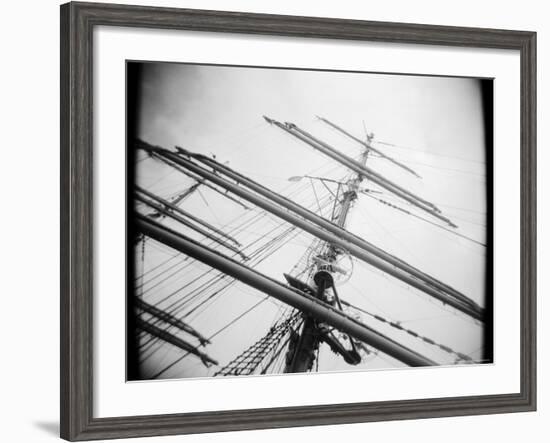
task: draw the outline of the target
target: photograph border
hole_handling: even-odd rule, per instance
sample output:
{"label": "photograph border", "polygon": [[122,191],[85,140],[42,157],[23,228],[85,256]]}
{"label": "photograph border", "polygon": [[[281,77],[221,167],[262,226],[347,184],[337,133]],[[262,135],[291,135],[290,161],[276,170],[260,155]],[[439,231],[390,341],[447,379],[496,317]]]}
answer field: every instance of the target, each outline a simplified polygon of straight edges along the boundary
{"label": "photograph border", "polygon": [[[61,344],[61,437],[70,441],[113,438],[134,437],[350,423],[405,419],[529,411],[536,410],[536,33],[532,32],[290,16],[88,3],[69,3],[61,6],[61,98],[60,132],[61,136],[61,268]],[[510,49],[519,51],[521,70],[520,127],[521,210],[520,371],[520,393],[360,403],[138,416],[98,418],[93,416],[93,205],[93,31],[95,26],[109,26],[222,32],[394,43],[422,44],[480,48]]]}

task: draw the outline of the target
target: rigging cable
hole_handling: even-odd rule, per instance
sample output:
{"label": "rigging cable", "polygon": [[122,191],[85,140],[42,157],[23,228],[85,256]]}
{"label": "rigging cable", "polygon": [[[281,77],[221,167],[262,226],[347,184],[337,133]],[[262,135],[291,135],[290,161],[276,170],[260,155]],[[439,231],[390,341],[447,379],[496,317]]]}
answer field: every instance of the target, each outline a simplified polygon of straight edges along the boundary
{"label": "rigging cable", "polygon": [[438,343],[431,339],[401,325],[401,322],[396,321],[392,321],[381,316],[367,311],[352,304],[342,299],[341,303],[351,308],[361,312],[383,323],[385,323],[394,328],[405,332],[411,336],[422,341],[427,344],[437,347],[447,353],[454,355],[460,359],[472,363],[476,362],[470,356],[457,351],[445,345]]}
{"label": "rigging cable", "polygon": [[408,147],[401,145],[394,144],[378,140],[375,140],[375,143],[388,146],[393,147],[400,149],[410,150],[424,154],[441,157],[445,157],[466,162],[476,163],[481,164],[485,164],[485,162],[477,160],[470,159],[466,159],[461,157],[453,156],[437,153],[430,151],[426,151],[411,147]]}
{"label": "rigging cable", "polygon": [[471,238],[465,235],[447,228],[446,227],[432,221],[423,217],[413,213],[405,209],[388,202],[385,200],[372,196],[367,193],[363,194],[383,204],[400,211],[406,214],[421,220],[448,232],[484,247],[486,247],[486,244]]}

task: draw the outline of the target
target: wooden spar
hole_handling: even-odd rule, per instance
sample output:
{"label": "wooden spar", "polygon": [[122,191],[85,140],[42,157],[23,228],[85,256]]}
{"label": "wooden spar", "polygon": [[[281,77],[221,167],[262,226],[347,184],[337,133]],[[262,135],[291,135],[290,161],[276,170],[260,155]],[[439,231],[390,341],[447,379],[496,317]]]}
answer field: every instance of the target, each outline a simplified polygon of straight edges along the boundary
{"label": "wooden spar", "polygon": [[135,189],[141,193],[154,200],[166,207],[200,224],[209,230],[214,232],[220,236],[225,238],[238,246],[242,246],[237,240],[203,220],[185,211],[181,208],[166,200],[136,185]]}
{"label": "wooden spar", "polygon": [[405,189],[371,169],[351,158],[324,142],[316,138],[310,134],[291,123],[282,124],[278,122],[273,122],[279,127],[305,142],[317,150],[321,152],[357,173],[361,174],[368,178],[382,187],[421,209],[425,211],[447,223],[452,225],[452,222],[446,218],[439,215],[441,211],[433,204],[425,200],[413,193]]}
{"label": "wooden spar", "polygon": [[385,261],[408,273],[453,296],[467,304],[472,306],[477,310],[482,310],[475,303],[463,294],[451,287],[423,272],[402,260],[386,252],[363,239],[338,226],[334,223],[325,219],[288,199],[268,189],[256,182],[209,158],[197,154],[187,153],[189,155],[213,168],[220,173],[221,173],[263,196],[288,209],[340,237],[364,249]]}
{"label": "wooden spar", "polygon": [[403,198],[404,195],[422,205],[420,209],[427,210],[438,211],[437,207],[431,203],[424,200],[418,196],[390,181],[371,169],[348,157],[344,154],[332,147],[316,138],[293,123],[288,122],[282,123],[265,116],[263,118],[269,123],[274,125],[303,141],[331,158],[356,172],[364,175],[386,189],[397,194]]}
{"label": "wooden spar", "polygon": [[209,184],[204,182],[204,180],[183,170],[176,164],[161,156],[155,155],[154,150],[149,149],[153,146],[140,140],[134,140],[134,144],[136,148],[144,150],[151,154],[151,156],[184,174],[198,182],[194,186],[199,184],[209,188],[228,199],[241,206],[246,210],[251,209],[236,199],[222,192],[215,187]]}
{"label": "wooden spar", "polygon": [[186,323],[169,313],[157,307],[150,304],[139,298],[135,299],[136,306],[160,320],[173,326],[195,337],[199,340],[202,345],[209,344],[210,341],[193,328]]}
{"label": "wooden spar", "polygon": [[179,348],[195,355],[201,359],[205,366],[218,365],[218,362],[206,354],[200,351],[194,346],[174,335],[146,321],[139,317],[136,317],[136,326],[140,329]]}
{"label": "wooden spar", "polygon": [[373,147],[369,144],[358,138],[354,136],[335,124],[328,120],[322,117],[317,116],[317,118],[338,131],[365,147],[369,150],[379,155],[385,159],[398,166],[419,178],[421,178],[421,176],[413,170],[407,166],[401,163],[377,149]]}
{"label": "wooden spar", "polygon": [[165,244],[242,282],[314,317],[319,321],[324,322],[353,337],[410,366],[433,366],[438,364],[429,359],[374,330],[328,304],[306,294],[293,289],[201,244],[141,215],[136,214],[136,227],[143,234]]}
{"label": "wooden spar", "polygon": [[[199,175],[258,206],[319,238],[337,245],[356,257],[377,268],[420,290],[478,320],[483,321],[485,312],[480,307],[463,295],[457,297],[447,291],[443,292],[424,280],[413,277],[412,272],[403,272],[399,266],[388,263],[363,247],[342,238],[348,232],[334,225],[330,230],[320,228],[316,223],[312,221],[312,217],[299,217],[287,210],[284,210],[271,201],[257,196],[244,188],[225,179],[203,168],[184,158],[164,149],[154,148],[156,152],[166,156],[179,165]],[[404,262],[397,260],[393,260],[403,267]],[[337,236],[333,233],[336,228],[340,229]],[[246,180],[238,180],[244,184]],[[308,214],[304,209],[303,214]]]}
{"label": "wooden spar", "polygon": [[135,198],[140,201],[154,209],[158,212],[168,217],[173,219],[202,235],[207,238],[208,238],[222,246],[240,255],[244,260],[248,259],[245,254],[240,251],[239,249],[228,243],[222,239],[218,238],[205,230],[180,216],[169,211],[161,205],[147,199],[136,193],[135,194]]}
{"label": "wooden spar", "polygon": [[357,161],[347,156],[333,147],[322,141],[311,134],[292,123],[287,122],[283,125],[289,129],[295,131],[315,143],[325,148],[336,155],[342,160],[352,164],[360,169],[356,172],[365,175],[365,171],[378,179],[383,181],[393,188],[407,195],[411,198],[417,200],[430,208],[435,212],[439,211],[436,205],[423,199],[404,188],[394,183],[380,174]]}
{"label": "wooden spar", "polygon": [[422,210],[453,227],[458,227],[452,221],[440,214],[441,211],[433,204],[422,199],[399,186],[367,167],[341,153],[325,143],[313,138],[304,131],[299,130],[295,125],[289,123],[283,124],[274,120],[264,117],[268,121],[297,138],[308,144],[312,147],[352,170],[363,175],[375,183]]}

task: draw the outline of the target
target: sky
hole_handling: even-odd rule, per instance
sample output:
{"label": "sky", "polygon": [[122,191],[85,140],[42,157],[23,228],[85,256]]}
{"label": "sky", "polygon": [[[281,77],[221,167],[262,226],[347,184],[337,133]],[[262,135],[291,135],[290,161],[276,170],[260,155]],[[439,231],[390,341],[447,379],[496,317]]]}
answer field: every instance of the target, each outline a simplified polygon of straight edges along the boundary
{"label": "sky", "polygon": [[[171,149],[177,146],[215,158],[273,190],[317,211],[316,196],[321,203],[331,194],[319,181],[288,181],[291,176],[313,175],[336,180],[348,179],[351,172],[268,122],[262,116],[294,123],[353,158],[360,156],[361,146],[325,125],[316,116],[325,117],[363,140],[366,133],[374,133],[374,147],[417,171],[421,180],[385,160],[370,156],[367,166],[441,208],[444,214],[460,227],[456,231],[470,239],[456,236],[361,194],[348,217],[347,229],[466,294],[480,305],[485,304],[486,250],[486,235],[487,191],[485,133],[480,80],[460,78],[158,63],[143,64],[137,115],[137,136],[148,143]],[[359,260],[344,257],[343,264],[354,272],[338,288],[341,297],[368,311],[386,317],[477,359],[481,356],[483,327],[479,324]],[[223,365],[265,334],[287,308],[240,282],[185,319],[207,337],[225,325],[228,321],[261,301],[260,305],[223,332],[204,349]],[[145,300],[155,304],[180,290],[158,306],[165,307],[192,292],[192,280],[210,268],[178,257],[171,258],[176,252],[151,240],[136,259]],[[261,211],[244,208],[203,186],[182,204],[182,208],[227,231]],[[167,199],[190,186],[194,181],[138,151],[136,159],[136,183]],[[314,239],[308,233],[294,232],[295,236],[254,269],[284,282],[283,273],[290,271]],[[448,355],[362,315],[359,319],[440,363],[453,362]],[[234,235],[242,243],[264,240],[286,224],[270,215]],[[206,370],[199,360],[190,356],[161,375],[170,378],[210,376],[217,368]],[[167,345],[144,361],[145,374],[153,375],[180,355],[181,351]],[[319,370],[338,371],[351,368],[324,347],[319,355]],[[382,354],[355,368],[364,370],[397,367],[400,363]],[[387,194],[382,199],[410,210],[409,206]],[[364,188],[380,190],[376,185],[364,181]],[[155,279],[148,280],[170,266],[175,266]],[[167,226],[182,229],[177,224],[164,219]],[[199,240],[203,239],[190,231],[184,233]],[[327,207],[320,214],[329,216]]]}

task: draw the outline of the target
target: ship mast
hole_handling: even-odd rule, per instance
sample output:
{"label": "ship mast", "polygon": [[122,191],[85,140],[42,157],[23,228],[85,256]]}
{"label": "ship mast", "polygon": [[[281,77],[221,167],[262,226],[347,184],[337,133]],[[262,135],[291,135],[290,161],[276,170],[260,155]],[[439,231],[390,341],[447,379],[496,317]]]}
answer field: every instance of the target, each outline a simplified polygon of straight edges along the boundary
{"label": "ship mast", "polygon": [[[436,363],[379,332],[344,312],[342,305],[354,306],[338,297],[335,282],[338,274],[347,274],[339,262],[343,255],[352,256],[382,271],[479,321],[483,321],[485,314],[483,309],[463,294],[406,262],[346,230],[350,212],[360,193],[374,192],[361,187],[365,179],[450,227],[456,227],[436,206],[366,166],[370,153],[383,158],[417,177],[416,172],[372,147],[373,134],[367,134],[364,142],[324,118],[319,120],[359,143],[362,150],[358,159],[352,158],[320,140],[292,123],[282,123],[264,116],[265,120],[305,143],[350,171],[351,177],[346,182],[306,175],[298,177],[338,184],[330,217],[326,218],[267,188],[215,159],[177,147],[172,151],[136,140],[135,147],[195,180],[195,185],[178,196],[183,199],[202,184],[247,209],[243,202],[249,203],[312,235],[320,242],[306,270],[310,270],[310,280],[305,283],[286,273],[287,285],[254,270],[239,242],[229,234],[179,207],[173,200],[169,201],[139,186],[135,186],[136,199],[155,211],[147,216],[136,212],[136,231],[207,265],[294,308],[296,312],[280,325],[269,330],[265,336],[215,374],[228,375],[254,372],[270,349],[274,353],[262,374],[287,345],[284,373],[308,372],[313,369],[321,342],[325,343],[348,364],[357,366],[362,360],[357,348],[366,344],[410,366],[424,366]],[[142,303],[139,308],[154,317],[150,322],[144,321],[138,324],[138,328],[152,336],[182,349],[200,358],[206,367],[216,361],[188,343],[157,328],[157,323],[163,322],[186,332],[206,344],[207,339],[166,311]],[[168,217],[226,250],[212,249],[158,222],[161,217]],[[393,326],[457,356],[464,360],[469,358],[399,325],[389,322]],[[275,353],[274,347],[286,333],[288,337]],[[335,334],[341,334],[348,339],[345,346]],[[387,321],[375,315],[376,320]]]}
{"label": "ship mast", "polygon": [[[306,316],[301,332],[287,355],[287,364],[284,372],[291,373],[307,372],[312,369],[315,358],[315,354],[319,347],[322,334],[319,323],[312,316]],[[337,246],[329,242],[325,242],[321,259],[316,266],[316,271],[313,277],[316,288],[316,297],[323,301],[327,301],[327,290],[333,290],[334,300],[342,310],[335,287],[333,272],[333,266],[342,252]],[[336,200],[334,212],[336,216],[333,222],[342,228],[345,228],[349,213],[353,203],[357,199],[357,195],[364,176],[360,173],[356,173],[346,184],[347,188],[340,201]],[[370,149],[370,143],[373,137],[372,133],[368,135],[358,162],[363,166],[366,165]],[[360,362],[360,357],[355,348],[353,341],[349,340],[352,344],[352,351],[340,350],[345,352],[344,358],[356,364]]]}

